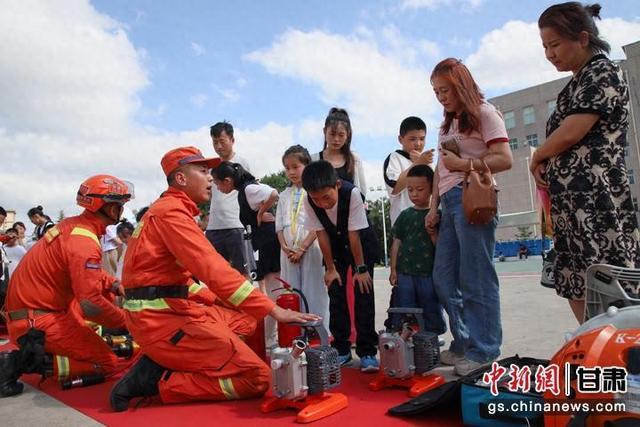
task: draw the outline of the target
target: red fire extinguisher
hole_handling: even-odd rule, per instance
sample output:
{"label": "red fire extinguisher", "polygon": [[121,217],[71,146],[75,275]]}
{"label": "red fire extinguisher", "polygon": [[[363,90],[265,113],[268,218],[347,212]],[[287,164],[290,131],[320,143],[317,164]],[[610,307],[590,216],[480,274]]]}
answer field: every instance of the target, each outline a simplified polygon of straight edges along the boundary
{"label": "red fire extinguisher", "polygon": [[[308,312],[308,304],[304,295],[300,290],[294,288],[287,282],[279,278],[277,278],[284,286],[273,291],[284,290],[276,299],[276,304],[285,309],[290,309],[296,311],[300,311],[300,299],[302,299],[304,303],[306,312]],[[282,323],[278,323],[278,345],[281,347],[290,347],[293,341],[303,335],[302,329],[301,327]]]}

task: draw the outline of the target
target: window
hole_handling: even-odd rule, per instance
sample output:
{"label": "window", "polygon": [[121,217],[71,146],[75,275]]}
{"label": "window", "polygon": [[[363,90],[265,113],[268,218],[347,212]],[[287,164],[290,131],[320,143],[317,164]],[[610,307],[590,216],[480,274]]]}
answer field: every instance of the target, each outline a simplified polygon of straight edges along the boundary
{"label": "window", "polygon": [[513,111],[509,111],[505,113],[504,114],[504,120],[506,128],[506,129],[510,129],[515,128],[516,125],[515,120],[515,115]]}
{"label": "window", "polygon": [[533,135],[528,135],[526,136],[527,144],[531,147],[537,147],[538,145],[538,139],[537,134],[531,134]]}
{"label": "window", "polygon": [[630,184],[632,185],[635,184],[635,175],[633,170],[631,169],[630,168],[627,172],[629,183]]}
{"label": "window", "polygon": [[556,100],[551,100],[547,102],[547,115],[548,117],[552,115],[556,108]]}
{"label": "window", "polygon": [[510,139],[509,140],[509,145],[512,151],[518,149],[518,139],[516,138],[512,138]]}
{"label": "window", "polygon": [[527,125],[535,123],[535,111],[533,106],[529,106],[524,108],[523,109],[523,122],[526,126]]}
{"label": "window", "polygon": [[635,212],[636,211],[638,211],[638,201],[637,197],[632,197],[632,200]]}

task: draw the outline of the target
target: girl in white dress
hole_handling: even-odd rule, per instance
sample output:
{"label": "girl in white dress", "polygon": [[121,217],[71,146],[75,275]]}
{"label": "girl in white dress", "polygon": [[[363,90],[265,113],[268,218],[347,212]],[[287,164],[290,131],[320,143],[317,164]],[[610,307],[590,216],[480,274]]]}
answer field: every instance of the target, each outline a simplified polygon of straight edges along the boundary
{"label": "girl in white dress", "polygon": [[309,312],[322,316],[325,329],[329,331],[329,297],[323,281],[324,273],[322,262],[322,255],[316,239],[316,232],[305,230],[304,223],[306,214],[304,207],[305,191],[302,187],[302,173],[306,165],[312,161],[307,149],[299,145],[294,145],[286,150],[282,159],[286,174],[292,185],[282,192],[278,202],[276,214],[276,230],[281,249],[280,255],[281,277],[295,288],[301,290],[309,303]]}

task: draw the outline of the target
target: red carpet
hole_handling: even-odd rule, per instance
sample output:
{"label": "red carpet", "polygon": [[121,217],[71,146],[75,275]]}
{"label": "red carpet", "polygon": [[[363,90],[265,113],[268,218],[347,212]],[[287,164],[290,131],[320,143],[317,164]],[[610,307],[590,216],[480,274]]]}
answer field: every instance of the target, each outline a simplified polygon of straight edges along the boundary
{"label": "red carpet", "polygon": [[[111,426],[143,426],[147,425],[162,426],[198,426],[212,423],[229,426],[281,426],[286,423],[294,424],[295,410],[285,410],[264,414],[258,410],[262,399],[227,402],[204,402],[185,404],[163,405],[156,401],[152,401],[149,406],[145,406],[122,413],[112,413],[109,408],[108,397],[115,378],[103,384],[63,391],[57,382],[48,380],[38,387],[40,377],[36,375],[26,375],[21,379],[65,404],[104,424]],[[368,382],[374,377],[370,374],[362,374],[356,369],[344,368],[343,373],[343,384],[336,390],[347,395],[349,400],[349,407],[329,417],[310,424],[316,427],[342,425],[351,427],[364,426],[380,427],[387,426],[462,426],[458,414],[433,416],[428,418],[399,418],[386,415],[387,409],[409,399],[407,392],[400,389],[390,389],[374,392],[368,390]],[[6,350],[8,346],[0,346],[0,350]]]}

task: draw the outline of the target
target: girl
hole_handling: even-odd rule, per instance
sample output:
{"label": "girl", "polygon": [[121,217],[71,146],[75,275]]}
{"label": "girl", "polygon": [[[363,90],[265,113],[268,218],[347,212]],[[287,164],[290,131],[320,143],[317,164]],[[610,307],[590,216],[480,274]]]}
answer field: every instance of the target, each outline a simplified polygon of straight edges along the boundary
{"label": "girl", "polygon": [[[253,251],[257,252],[256,271],[258,281],[263,281],[263,290],[271,298],[275,300],[277,296],[273,291],[282,286],[276,279],[280,271],[280,250],[274,221],[264,221],[262,217],[271,219],[270,215],[264,216],[278,200],[278,192],[268,185],[258,183],[253,175],[246,171],[240,164],[224,161],[218,167],[213,169],[212,173],[216,186],[221,193],[229,194],[234,190],[238,190],[238,202],[240,210],[240,220],[245,228],[251,227],[251,242]],[[274,346],[276,341],[275,336],[276,326],[275,321],[268,316],[265,320],[267,346]]]}
{"label": "girl", "polygon": [[18,244],[26,249],[28,249],[27,245],[26,236],[26,227],[24,223],[20,221],[16,221],[18,222],[15,222],[13,228],[17,229],[18,235]]}
{"label": "girl", "polygon": [[[510,169],[512,164],[512,156],[508,143],[508,136],[502,116],[491,104],[487,103],[466,66],[456,59],[449,58],[440,62],[431,73],[431,83],[437,99],[444,108],[444,119],[439,132],[440,154],[434,177],[431,208],[427,217],[427,228],[433,232],[438,221],[438,206],[442,209],[433,273],[434,285],[440,301],[444,305],[450,320],[450,328],[454,339],[449,350],[441,352],[441,363],[455,366],[455,372],[459,375],[464,375],[496,359],[499,354],[502,340],[498,278],[492,260],[495,244],[495,233],[498,221],[497,216],[487,225],[470,225],[464,215],[462,204],[462,182],[472,163],[475,170],[483,170],[486,164],[493,174]],[[442,144],[446,141],[450,141],[447,150]]]}
{"label": "girl", "polygon": [[325,328],[329,331],[329,297],[323,281],[324,270],[322,264],[322,255],[316,239],[316,233],[306,229],[304,225],[306,214],[304,207],[304,198],[306,193],[302,186],[302,173],[306,165],[311,162],[311,158],[306,148],[299,145],[294,145],[286,150],[282,158],[286,174],[292,185],[282,192],[278,202],[276,214],[276,230],[281,249],[280,260],[282,278],[296,288],[302,291],[309,303],[309,312],[322,316]]}
{"label": "girl", "polygon": [[350,149],[352,134],[350,119],[346,110],[334,106],[329,112],[325,120],[325,124],[323,129],[324,137],[324,145],[322,151],[312,156],[312,160],[316,160],[323,159],[331,163],[336,170],[340,179],[348,181],[358,187],[363,195],[366,195],[367,190],[362,163],[358,156]]}
{"label": "girl", "polygon": [[44,214],[42,206],[36,206],[28,211],[28,216],[31,221],[36,227],[34,231],[34,240],[39,240],[47,231],[49,229],[55,225],[52,221],[50,217]]}

